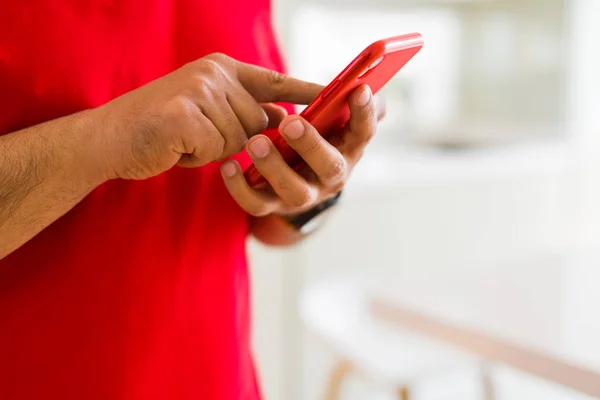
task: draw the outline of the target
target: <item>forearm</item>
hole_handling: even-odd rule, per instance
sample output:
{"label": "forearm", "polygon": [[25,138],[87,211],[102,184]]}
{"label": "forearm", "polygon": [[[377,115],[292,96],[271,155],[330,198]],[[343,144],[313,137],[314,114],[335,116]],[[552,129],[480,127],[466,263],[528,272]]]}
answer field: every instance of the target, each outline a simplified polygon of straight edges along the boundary
{"label": "forearm", "polygon": [[98,166],[94,164],[94,141],[99,137],[91,131],[96,128],[88,112],[83,112],[12,133],[0,137],[0,260],[11,253],[72,208],[96,186],[102,182],[102,175]]}
{"label": "forearm", "polygon": [[282,219],[272,214],[264,217],[251,217],[251,233],[260,241],[265,244],[273,246],[289,246],[297,243],[307,236],[301,233]]}

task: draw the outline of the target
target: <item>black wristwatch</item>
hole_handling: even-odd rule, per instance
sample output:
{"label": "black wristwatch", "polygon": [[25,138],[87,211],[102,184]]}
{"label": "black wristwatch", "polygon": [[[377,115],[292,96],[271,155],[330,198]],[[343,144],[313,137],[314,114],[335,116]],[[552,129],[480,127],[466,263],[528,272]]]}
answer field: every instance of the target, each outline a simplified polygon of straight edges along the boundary
{"label": "black wristwatch", "polygon": [[339,203],[341,195],[341,190],[333,197],[326,200],[309,210],[303,213],[290,217],[281,216],[281,217],[297,230],[304,234],[309,234],[321,226],[325,216],[331,208]]}

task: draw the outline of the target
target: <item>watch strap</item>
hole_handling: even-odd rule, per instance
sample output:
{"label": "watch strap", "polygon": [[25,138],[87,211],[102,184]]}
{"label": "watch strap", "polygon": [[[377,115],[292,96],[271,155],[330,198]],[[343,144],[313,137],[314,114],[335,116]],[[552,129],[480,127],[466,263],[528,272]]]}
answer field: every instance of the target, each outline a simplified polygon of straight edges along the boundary
{"label": "watch strap", "polygon": [[320,203],[314,207],[309,210],[297,215],[291,216],[283,216],[282,218],[285,220],[297,230],[301,230],[303,226],[304,226],[314,218],[328,209],[338,204],[341,196],[341,191],[334,196]]}

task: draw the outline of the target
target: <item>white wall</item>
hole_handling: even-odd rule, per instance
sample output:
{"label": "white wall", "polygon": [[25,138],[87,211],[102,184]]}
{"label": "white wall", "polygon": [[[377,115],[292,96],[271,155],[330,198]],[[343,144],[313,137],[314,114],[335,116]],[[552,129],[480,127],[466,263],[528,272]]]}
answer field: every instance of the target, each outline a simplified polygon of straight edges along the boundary
{"label": "white wall", "polygon": [[[345,195],[344,204],[326,228],[296,250],[276,251],[250,243],[254,288],[256,349],[267,399],[304,400],[319,398],[326,373],[334,358],[330,350],[317,339],[301,329],[295,302],[298,291],[304,286],[328,276],[353,271],[420,268],[452,262],[489,259],[499,255],[505,257],[542,249],[566,247],[578,243],[597,243],[600,233],[600,174],[597,167],[600,142],[600,49],[596,44],[600,29],[597,18],[600,14],[600,2],[596,0],[571,0],[567,8],[574,43],[567,80],[566,122],[568,134],[576,154],[565,167],[549,172],[507,176],[492,174],[484,179],[437,181],[415,179],[394,184],[369,185],[367,180],[353,183]],[[291,0],[278,0],[279,21],[289,20],[294,10]]]}
{"label": "white wall", "polygon": [[567,176],[534,175],[520,179],[463,182],[463,184],[425,186],[413,185],[364,192],[355,186],[346,197],[343,205],[325,228],[295,251],[273,253],[266,249],[253,246],[253,263],[256,305],[256,343],[268,399],[314,399],[319,397],[327,371],[334,359],[333,354],[318,339],[303,331],[296,331],[302,325],[297,318],[294,297],[300,287],[333,275],[356,271],[406,270],[442,265],[450,261],[454,262],[493,259],[494,255],[508,256],[561,244],[563,227],[568,225],[568,210],[560,193]]}

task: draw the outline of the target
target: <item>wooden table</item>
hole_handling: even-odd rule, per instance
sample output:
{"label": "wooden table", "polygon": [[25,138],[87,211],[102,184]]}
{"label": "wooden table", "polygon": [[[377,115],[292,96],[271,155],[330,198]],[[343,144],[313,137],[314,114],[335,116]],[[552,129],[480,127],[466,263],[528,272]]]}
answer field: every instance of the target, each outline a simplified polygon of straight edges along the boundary
{"label": "wooden table", "polygon": [[419,269],[420,272],[400,273],[375,280],[369,286],[371,311],[379,318],[446,343],[494,362],[505,364],[520,370],[563,385],[600,399],[600,253],[581,252],[530,257],[517,261],[507,261],[494,264],[478,264]]}

